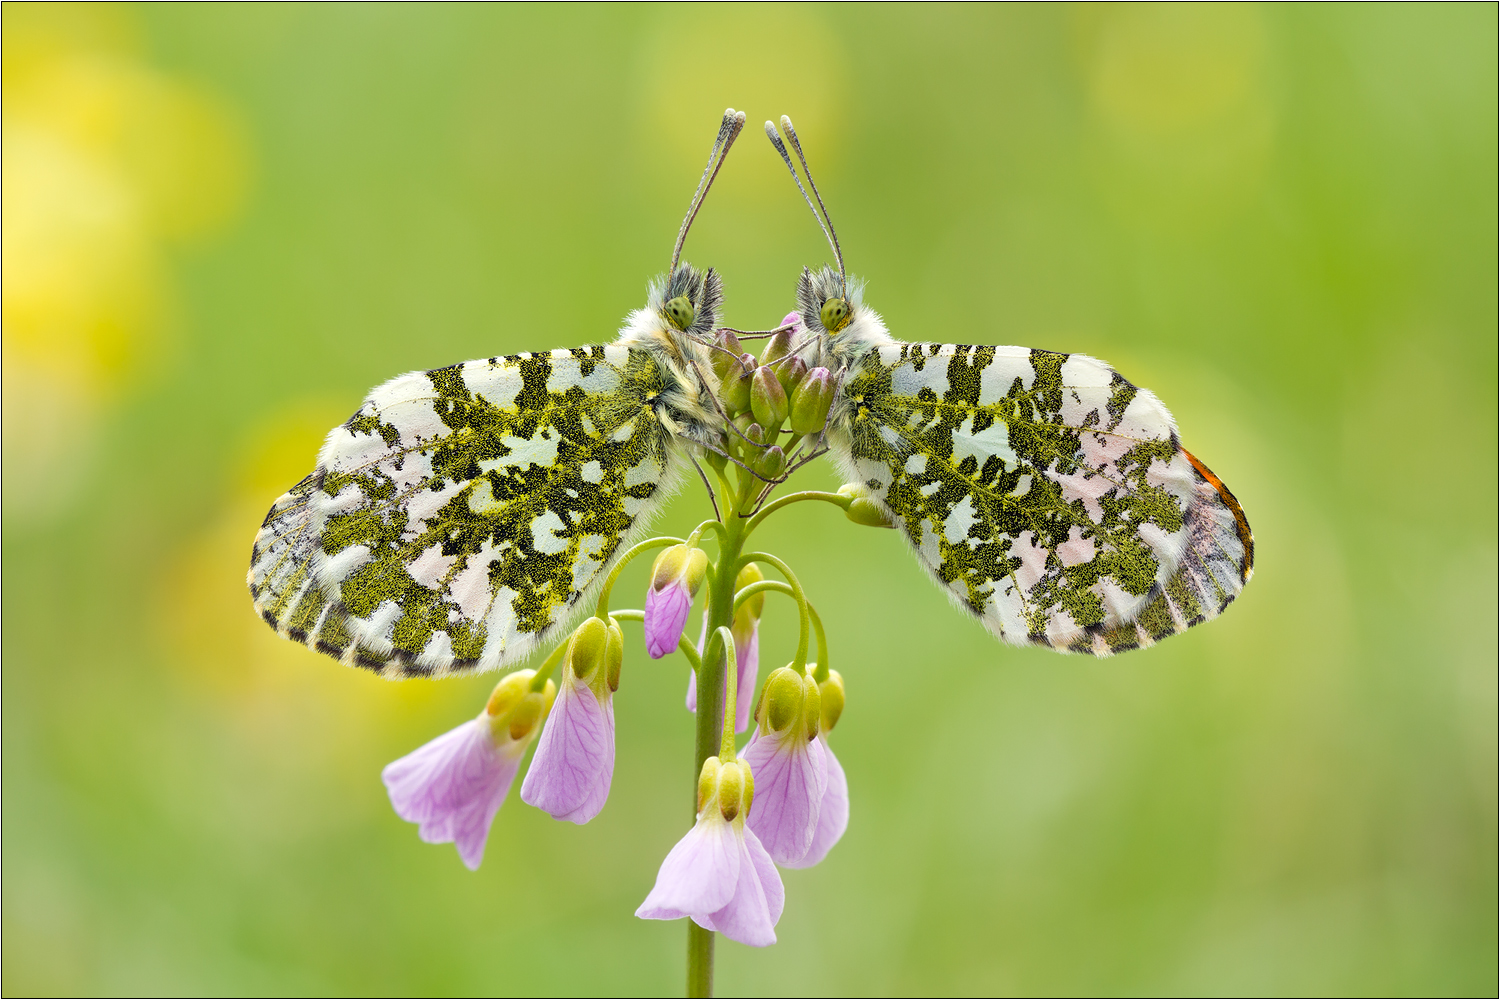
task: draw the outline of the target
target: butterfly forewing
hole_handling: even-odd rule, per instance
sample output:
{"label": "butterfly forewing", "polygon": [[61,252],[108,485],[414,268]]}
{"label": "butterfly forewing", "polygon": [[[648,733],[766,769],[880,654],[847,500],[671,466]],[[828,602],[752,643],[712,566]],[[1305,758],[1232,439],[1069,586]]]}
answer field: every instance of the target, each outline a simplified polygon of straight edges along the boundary
{"label": "butterfly forewing", "polygon": [[1252,538],[1239,506],[1216,478],[1180,447],[1171,416],[1155,397],[1092,358],[1012,347],[892,343],[876,346],[855,363],[845,386],[848,470],[888,505],[924,564],[951,595],[1001,637],[1015,643],[1032,642],[1102,655],[1147,644],[1218,614],[1239,592],[1250,573]]}
{"label": "butterfly forewing", "polygon": [[392,677],[439,676],[513,664],[562,625],[615,553],[647,525],[676,471],[675,453],[651,405],[667,388],[662,368],[645,351],[613,345],[488,359],[400,377],[374,390],[356,415],[328,435],[315,471],[275,503],[256,539],[248,581],[258,610],[279,632],[328,654]]}

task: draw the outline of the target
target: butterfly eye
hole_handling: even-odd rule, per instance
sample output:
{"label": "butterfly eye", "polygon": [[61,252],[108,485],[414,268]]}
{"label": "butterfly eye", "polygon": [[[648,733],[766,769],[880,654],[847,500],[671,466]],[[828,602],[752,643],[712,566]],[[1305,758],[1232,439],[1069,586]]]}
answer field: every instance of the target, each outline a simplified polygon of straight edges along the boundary
{"label": "butterfly eye", "polygon": [[688,298],[680,296],[667,301],[663,308],[663,312],[671,324],[680,331],[686,331],[695,319],[695,310]]}
{"label": "butterfly eye", "polygon": [[820,320],[825,329],[831,334],[836,333],[846,325],[849,319],[850,311],[848,304],[843,298],[832,298],[824,302],[820,312]]}

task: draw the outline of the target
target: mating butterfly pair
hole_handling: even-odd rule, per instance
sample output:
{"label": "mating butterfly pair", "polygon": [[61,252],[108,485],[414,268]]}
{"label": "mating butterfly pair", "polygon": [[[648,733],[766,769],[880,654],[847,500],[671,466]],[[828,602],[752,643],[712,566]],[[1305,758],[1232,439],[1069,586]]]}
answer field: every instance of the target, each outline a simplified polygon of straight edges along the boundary
{"label": "mating butterfly pair", "polygon": [[[674,249],[671,268],[610,345],[490,358],[401,376],[373,390],[353,417],[327,435],[315,471],[274,503],[255,540],[248,582],[257,609],[279,634],[389,678],[462,674],[512,665],[564,628],[618,555],[641,536],[696,456],[720,450],[729,428],[712,355],[722,295],[718,274],[679,262],[685,236],[745,119],[727,111]],[[827,367],[839,388],[820,441],[847,480],[862,485],[903,531],[919,561],[949,595],[1007,642],[1104,655],[1152,643],[1219,614],[1252,576],[1253,539],[1242,509],[1222,482],[1180,445],[1174,420],[1157,398],[1090,357],[1019,348],[897,342],[847,279],[832,222],[815,209],[839,264],[800,276],[795,350],[810,367]],[[791,121],[781,124],[822,207]],[[772,123],[766,131],[801,188],[801,181]]]}

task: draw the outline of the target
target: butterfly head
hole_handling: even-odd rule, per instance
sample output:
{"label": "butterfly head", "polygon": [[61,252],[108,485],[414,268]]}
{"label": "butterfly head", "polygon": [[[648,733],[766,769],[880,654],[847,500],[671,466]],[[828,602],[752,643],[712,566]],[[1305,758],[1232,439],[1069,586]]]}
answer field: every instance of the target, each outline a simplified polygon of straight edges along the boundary
{"label": "butterfly head", "polygon": [[836,338],[853,324],[859,304],[858,288],[850,289],[842,275],[826,265],[816,272],[804,267],[799,281],[798,294],[799,311],[808,330],[821,336]]}
{"label": "butterfly head", "polygon": [[817,339],[820,349],[817,363],[836,371],[863,355],[870,347],[890,341],[879,316],[863,302],[861,282],[847,279],[830,265],[815,271],[804,267],[798,285],[798,312],[807,331]]}
{"label": "butterfly head", "polygon": [[691,338],[706,339],[713,334],[722,305],[722,283],[717,273],[711,268],[701,272],[688,263],[681,263],[669,277],[653,284],[648,294],[647,310],[661,319],[663,332],[669,334],[684,334]]}

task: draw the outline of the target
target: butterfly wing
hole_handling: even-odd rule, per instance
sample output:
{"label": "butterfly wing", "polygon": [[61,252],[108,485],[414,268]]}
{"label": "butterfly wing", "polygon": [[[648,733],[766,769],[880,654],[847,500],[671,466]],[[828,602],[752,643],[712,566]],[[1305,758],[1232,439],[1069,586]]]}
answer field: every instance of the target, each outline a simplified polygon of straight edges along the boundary
{"label": "butterfly wing", "polygon": [[440,676],[491,669],[517,661],[564,624],[614,555],[643,531],[676,480],[677,453],[651,404],[666,388],[667,375],[646,351],[613,345],[488,359],[399,377],[374,390],[351,420],[329,433],[315,471],[275,503],[255,540],[248,581],[257,610],[279,633],[341,660],[391,677]]}
{"label": "butterfly wing", "polygon": [[845,386],[843,461],[850,479],[865,483],[898,520],[920,561],[952,596],[1002,639],[1104,655],[1149,644],[1221,613],[1252,575],[1253,540],[1242,510],[1222,482],[1180,446],[1172,417],[1158,399],[1092,358],[1012,347],[895,343],[875,347],[855,363]]}

